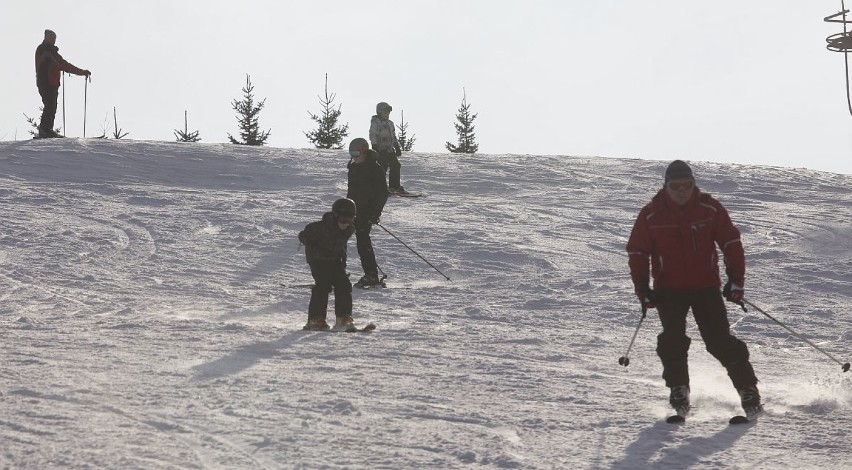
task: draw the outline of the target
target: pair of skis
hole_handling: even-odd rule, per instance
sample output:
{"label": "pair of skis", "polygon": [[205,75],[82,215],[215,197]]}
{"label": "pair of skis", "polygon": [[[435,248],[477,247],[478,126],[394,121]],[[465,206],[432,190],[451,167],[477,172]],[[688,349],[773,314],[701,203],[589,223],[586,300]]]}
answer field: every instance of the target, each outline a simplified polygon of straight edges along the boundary
{"label": "pair of skis", "polygon": [[[731,425],[746,424],[756,422],[759,417],[764,414],[764,410],[762,408],[750,411],[743,415],[736,415],[729,419],[729,424]],[[666,422],[670,424],[682,424],[686,422],[686,419],[691,409],[691,406],[686,406],[684,407],[679,407],[675,408],[676,414],[670,416],[666,418]]]}
{"label": "pair of skis", "polygon": [[408,191],[402,192],[395,192],[389,191],[388,194],[390,196],[402,197],[415,198],[424,196],[424,194],[420,193],[406,192]]}
{"label": "pair of skis", "polygon": [[325,328],[315,330],[310,328],[307,326],[303,327],[303,330],[310,331],[338,332],[352,333],[363,332],[368,332],[376,330],[376,326],[374,323],[370,323],[363,327],[358,327],[354,325],[350,325],[345,328],[338,328],[326,326]]}

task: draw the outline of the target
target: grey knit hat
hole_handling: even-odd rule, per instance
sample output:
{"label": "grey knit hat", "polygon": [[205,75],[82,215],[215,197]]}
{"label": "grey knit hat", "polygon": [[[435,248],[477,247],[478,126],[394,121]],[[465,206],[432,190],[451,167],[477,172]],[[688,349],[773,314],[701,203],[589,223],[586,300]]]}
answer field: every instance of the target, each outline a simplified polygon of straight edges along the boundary
{"label": "grey knit hat", "polygon": [[681,160],[674,160],[667,168],[665,174],[665,184],[673,180],[694,179],[694,177],[691,169],[687,163]]}

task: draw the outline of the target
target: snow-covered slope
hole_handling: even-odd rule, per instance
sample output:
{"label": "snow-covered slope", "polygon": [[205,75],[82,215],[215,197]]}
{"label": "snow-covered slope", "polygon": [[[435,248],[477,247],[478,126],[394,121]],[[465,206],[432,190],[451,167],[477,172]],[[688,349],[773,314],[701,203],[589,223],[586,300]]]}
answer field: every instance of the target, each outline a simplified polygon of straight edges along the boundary
{"label": "snow-covered slope", "polygon": [[[627,369],[617,365],[640,316],[627,273],[624,245],[635,216],[657,189],[667,162],[542,156],[405,154],[403,158],[403,184],[428,196],[418,199],[390,198],[381,222],[453,280],[447,281],[378,227],[373,236],[380,265],[388,275],[388,289],[354,292],[356,323],[376,322],[377,332],[353,335],[303,332],[311,278],[295,235],[305,224],[318,219],[345,190],[345,152],[216,145],[64,139],[0,144],[0,468],[221,469],[333,468],[852,468],[852,375],[760,314],[730,310],[734,332],[749,344],[768,412],[759,424],[729,428],[727,418],[739,411],[736,392],[691,325],[694,417],[682,428],[665,424],[667,394],[654,350],[658,323],[652,314],[640,331]],[[722,200],[743,232],[748,264],[747,297],[844,362],[852,357],[852,177],[805,170],[692,162],[700,187]],[[352,239],[349,266],[353,278],[362,274]]]}

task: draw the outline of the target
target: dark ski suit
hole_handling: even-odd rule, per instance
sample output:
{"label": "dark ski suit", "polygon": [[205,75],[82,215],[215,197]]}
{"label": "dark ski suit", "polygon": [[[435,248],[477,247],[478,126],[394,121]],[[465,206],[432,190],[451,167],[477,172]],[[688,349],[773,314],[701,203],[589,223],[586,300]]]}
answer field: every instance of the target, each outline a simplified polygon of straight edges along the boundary
{"label": "dark ski suit", "polygon": [[367,150],[366,160],[361,163],[348,162],[348,186],[347,197],[353,200],[356,205],[355,233],[358,252],[365,275],[371,275],[378,276],[378,267],[370,236],[372,224],[378,222],[388,197],[387,186],[385,179],[385,173],[377,161],[377,153],[372,150]]}
{"label": "dark ski suit", "polygon": [[328,297],[333,288],[335,295],[335,316],[340,317],[346,315],[351,316],[352,310],[352,285],[346,272],[347,242],[355,231],[354,225],[350,224],[346,229],[340,231],[335,216],[331,212],[324,214],[321,221],[313,222],[307,225],[303,231],[298,234],[299,241],[305,245],[306,259],[315,282],[312,292],[308,310],[308,320],[324,320],[326,316],[328,303]]}

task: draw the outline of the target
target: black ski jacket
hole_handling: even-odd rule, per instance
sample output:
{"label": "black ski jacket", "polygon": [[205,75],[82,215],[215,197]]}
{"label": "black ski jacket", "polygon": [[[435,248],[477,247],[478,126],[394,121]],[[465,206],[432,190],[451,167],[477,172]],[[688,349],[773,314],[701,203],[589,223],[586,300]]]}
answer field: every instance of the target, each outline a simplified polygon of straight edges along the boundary
{"label": "black ski jacket", "polygon": [[308,264],[316,262],[329,262],[338,261],[345,264],[347,256],[346,252],[348,239],[352,236],[355,230],[354,224],[350,224],[345,230],[340,230],[332,213],[325,213],[320,221],[310,223],[298,235],[299,241],[305,245],[305,253]]}
{"label": "black ski jacket", "polygon": [[372,150],[368,150],[367,159],[361,163],[348,162],[348,186],[347,197],[353,200],[356,204],[356,222],[362,224],[377,221],[380,217],[388,197],[387,183],[385,179],[385,172],[376,160],[378,154]]}

